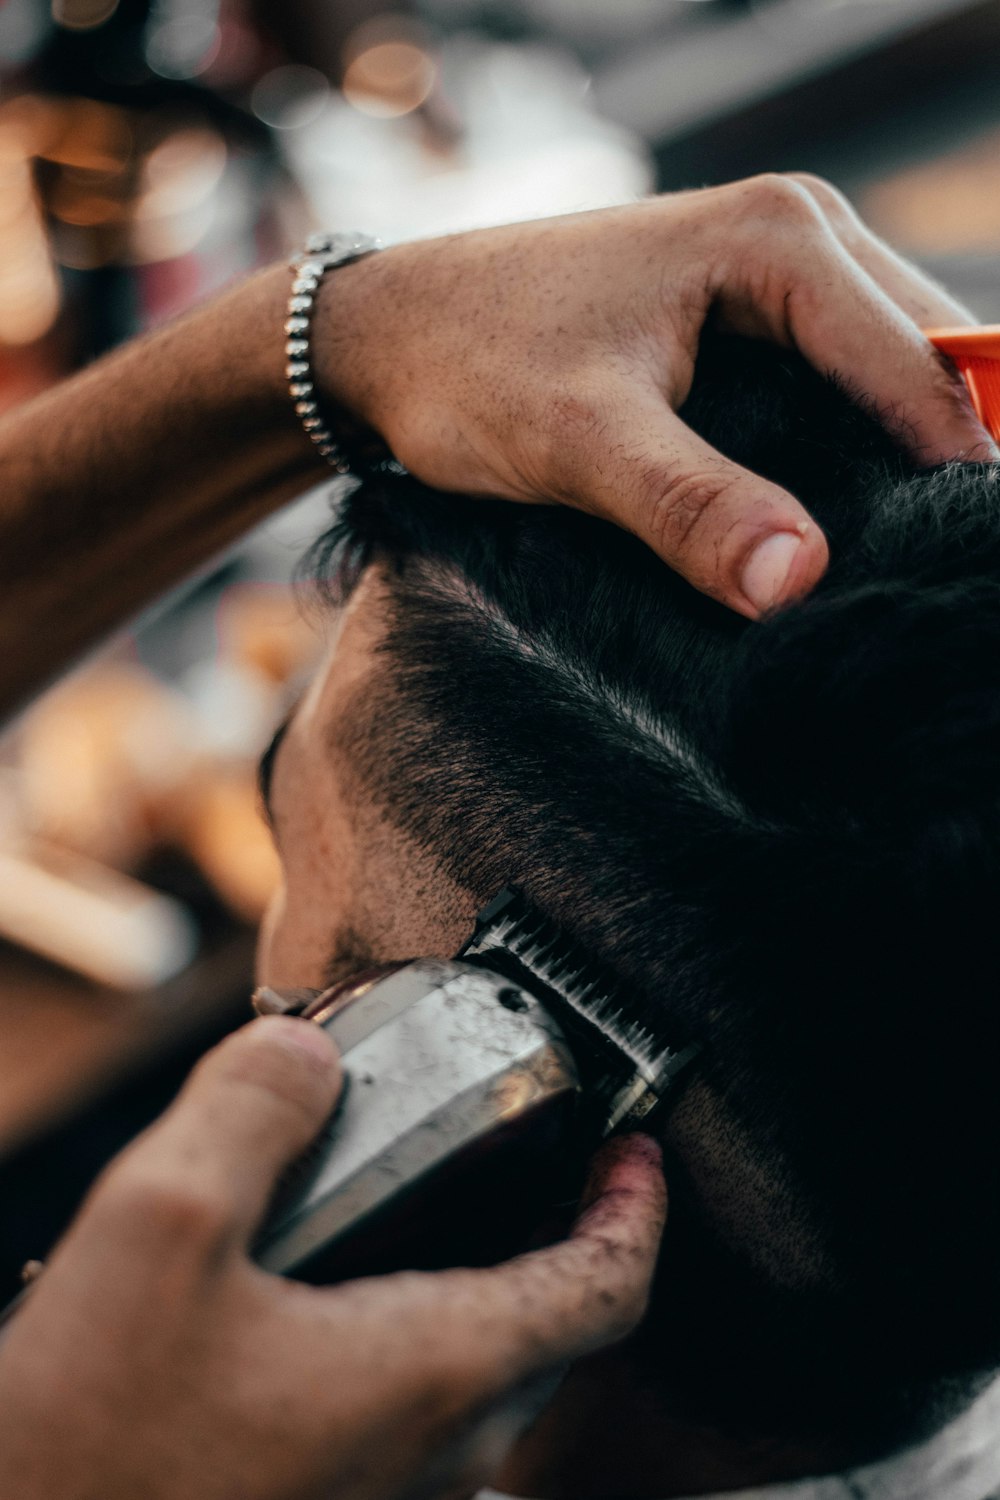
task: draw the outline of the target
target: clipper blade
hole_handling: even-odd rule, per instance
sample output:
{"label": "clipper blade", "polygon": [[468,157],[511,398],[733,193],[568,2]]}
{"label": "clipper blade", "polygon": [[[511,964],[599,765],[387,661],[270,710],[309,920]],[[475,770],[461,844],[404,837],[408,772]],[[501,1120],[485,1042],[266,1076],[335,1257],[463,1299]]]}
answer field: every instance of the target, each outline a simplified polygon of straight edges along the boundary
{"label": "clipper blade", "polygon": [[605,1133],[623,1124],[636,1123],[660,1105],[701,1049],[696,1044],[677,1048],[665,1045],[645,1027],[630,1021],[623,988],[619,981],[548,919],[539,914],[519,892],[507,888],[478,915],[474,936],[465,944],[457,957],[500,969],[505,961],[528,974],[531,989],[541,990],[557,1020],[564,1024],[590,1064],[591,1086],[606,1113]]}

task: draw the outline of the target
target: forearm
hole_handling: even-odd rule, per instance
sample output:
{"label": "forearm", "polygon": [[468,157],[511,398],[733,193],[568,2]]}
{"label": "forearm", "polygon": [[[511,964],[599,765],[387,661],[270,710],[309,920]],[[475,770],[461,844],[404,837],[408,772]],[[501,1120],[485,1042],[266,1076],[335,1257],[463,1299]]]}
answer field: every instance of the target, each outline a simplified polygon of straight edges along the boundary
{"label": "forearm", "polygon": [[0,712],[6,713],[109,631],[290,497],[329,472],[313,453],[291,409],[284,377],[282,325],[289,273],[277,266],[255,276],[211,304],[113,354],[6,417],[0,425]]}

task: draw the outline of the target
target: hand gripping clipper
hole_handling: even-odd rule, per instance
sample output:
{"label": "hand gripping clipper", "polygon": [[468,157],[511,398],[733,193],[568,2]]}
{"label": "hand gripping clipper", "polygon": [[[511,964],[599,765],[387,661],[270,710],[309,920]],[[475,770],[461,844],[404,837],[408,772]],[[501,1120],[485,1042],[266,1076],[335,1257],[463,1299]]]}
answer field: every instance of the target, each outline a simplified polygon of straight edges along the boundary
{"label": "hand gripping clipper", "polygon": [[554,1206],[575,1203],[585,1160],[602,1138],[618,1128],[639,1125],[667,1098],[699,1049],[667,1047],[627,1021],[617,984],[514,891],[505,891],[480,914],[473,935],[453,961],[422,959],[367,972],[323,992],[257,990],[257,1011],[297,1013],[327,1028],[341,1053],[347,1082],[338,1109],[312,1148],[289,1172],[254,1249],[263,1268],[318,1283],[399,1268],[490,1263],[522,1249]]}

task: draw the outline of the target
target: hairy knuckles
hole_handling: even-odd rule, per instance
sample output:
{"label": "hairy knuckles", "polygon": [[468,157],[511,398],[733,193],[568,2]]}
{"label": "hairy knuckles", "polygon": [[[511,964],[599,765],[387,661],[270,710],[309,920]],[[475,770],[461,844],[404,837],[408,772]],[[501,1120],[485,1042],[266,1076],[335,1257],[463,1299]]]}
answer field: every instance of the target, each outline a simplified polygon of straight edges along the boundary
{"label": "hairy knuckles", "polygon": [[810,194],[833,225],[839,229],[847,229],[856,225],[856,216],[847,198],[832,184],[820,176],[807,172],[795,172],[788,174],[789,179]]}

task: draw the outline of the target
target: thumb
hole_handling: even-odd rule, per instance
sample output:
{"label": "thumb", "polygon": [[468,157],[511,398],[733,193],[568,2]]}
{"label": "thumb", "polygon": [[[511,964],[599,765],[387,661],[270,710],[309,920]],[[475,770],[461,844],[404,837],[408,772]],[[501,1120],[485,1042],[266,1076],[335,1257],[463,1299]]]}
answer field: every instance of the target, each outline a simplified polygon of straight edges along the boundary
{"label": "thumb", "polygon": [[724,457],[688,428],[655,392],[637,402],[633,390],[619,409],[628,414],[624,420],[595,424],[591,438],[566,458],[574,472],[561,480],[560,489],[570,493],[579,507],[604,517],[633,532],[693,586],[751,619],[808,592],[824,573],[829,559],[825,536],[798,500],[786,491]]}
{"label": "thumb", "polygon": [[334,1047],[323,1029],[307,1021],[274,1016],[257,1019],[224,1040],[199,1063],[170,1109],[112,1166],[105,1192],[111,1195],[133,1183],[146,1202],[176,1206],[178,1223],[185,1224],[184,1206],[210,1205],[210,1214],[227,1240],[245,1246],[264,1215],[280,1170],[304,1150],[329,1117],[340,1089],[340,1068]]}

